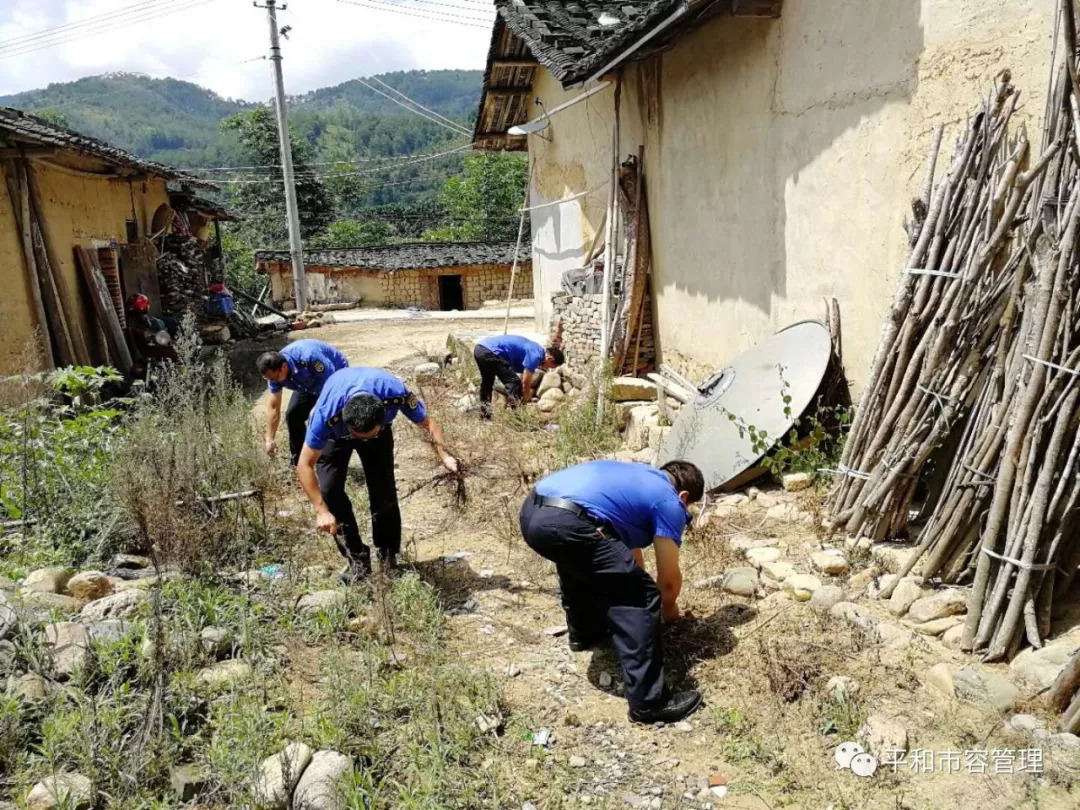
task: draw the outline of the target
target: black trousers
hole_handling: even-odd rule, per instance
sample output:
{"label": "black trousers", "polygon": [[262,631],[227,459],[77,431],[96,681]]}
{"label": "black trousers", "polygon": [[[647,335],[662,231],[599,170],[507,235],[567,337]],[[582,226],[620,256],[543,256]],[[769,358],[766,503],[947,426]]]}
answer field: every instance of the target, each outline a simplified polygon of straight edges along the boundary
{"label": "black trousers", "polygon": [[295,391],[291,395],[285,414],[285,420],[288,432],[291,463],[293,467],[297,466],[300,453],[305,441],[308,418],[317,401],[317,395]]}
{"label": "black trousers", "polygon": [[370,560],[370,550],[363,542],[351,502],[346,493],[347,470],[352,453],[357,452],[364,471],[368,491],[372,525],[373,543],[381,555],[398,554],[401,544],[401,517],[397,496],[394,466],[394,442],[391,425],[385,425],[376,438],[366,440],[350,439],[332,439],[325,446],[316,467],[316,472],[322,497],[342,529],[336,538],[340,552],[348,559],[357,561]]}
{"label": "black trousers", "polygon": [[535,551],[556,564],[568,629],[578,640],[591,641],[611,632],[612,645],[621,665],[627,699],[631,709],[650,708],[666,699],[660,639],[660,593],[653,579],[637,565],[626,545],[588,519],[556,507],[539,505],[534,494],[529,493],[520,511],[520,525],[525,542]]}
{"label": "black trousers", "polygon": [[480,371],[481,381],[479,396],[481,405],[481,414],[486,418],[490,417],[494,381],[496,377],[501,380],[506,391],[509,406],[512,408],[517,406],[521,400],[523,391],[520,377],[506,361],[487,348],[478,344],[474,350],[474,358]]}

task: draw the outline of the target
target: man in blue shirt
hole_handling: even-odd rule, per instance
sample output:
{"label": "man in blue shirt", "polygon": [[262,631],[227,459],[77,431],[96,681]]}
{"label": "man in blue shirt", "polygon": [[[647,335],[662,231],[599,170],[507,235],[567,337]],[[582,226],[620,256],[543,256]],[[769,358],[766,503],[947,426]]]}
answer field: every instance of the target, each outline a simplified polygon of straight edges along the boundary
{"label": "man in blue shirt", "polygon": [[287,388],[293,392],[285,416],[289,437],[291,465],[296,467],[303,444],[307,419],[325,382],[335,372],[349,366],[347,359],[338,349],[324,342],[312,339],[303,339],[291,343],[279,352],[265,352],[257,360],[257,369],[268,382],[270,397],[265,436],[265,450],[272,458],[276,452],[276,434],[281,417],[282,389]]}
{"label": "man in blue shirt", "polygon": [[334,536],[348,564],[340,576],[348,585],[366,576],[371,572],[370,550],[362,541],[352,506],[345,489],[348,465],[353,452],[358,453],[364,472],[369,496],[373,541],[385,568],[394,568],[401,543],[401,520],[394,470],[394,442],[391,424],[399,411],[425,432],[432,450],[448,471],[457,472],[458,463],[447,451],[441,429],[427,413],[425,407],[400,379],[384,370],[366,367],[354,367],[335,372],[326,382],[311,413],[297,469],[300,482],[316,512],[317,528]]}
{"label": "man in blue shirt", "polygon": [[[523,538],[533,550],[556,564],[572,650],[579,651],[601,644],[609,633],[622,668],[631,721],[645,723],[678,721],[696,709],[702,698],[696,690],[672,693],[665,686],[659,634],[660,621],[671,622],[681,617],[677,602],[682,582],[678,556],[683,533],[689,518],[686,507],[704,496],[704,481],[701,471],[689,461],[672,461],[657,469],[641,464],[602,460],[584,463],[558,471],[540,480],[526,499],[519,514]],[[657,577],[655,582],[644,569],[643,549],[651,544],[655,551]]]}
{"label": "man in blue shirt", "polygon": [[539,368],[550,369],[561,365],[566,361],[562,350],[553,346],[546,348],[531,340],[517,335],[497,335],[479,340],[473,353],[481,376],[480,392],[481,414],[485,419],[490,418],[493,387],[495,378],[500,378],[506,391],[508,405],[513,409],[521,401],[527,402],[531,398],[533,375]]}

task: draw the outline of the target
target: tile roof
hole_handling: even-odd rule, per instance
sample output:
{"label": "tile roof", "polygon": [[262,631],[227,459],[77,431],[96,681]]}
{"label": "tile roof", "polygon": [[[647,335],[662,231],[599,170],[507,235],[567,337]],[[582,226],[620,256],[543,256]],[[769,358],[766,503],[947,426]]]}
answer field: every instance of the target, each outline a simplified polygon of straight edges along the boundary
{"label": "tile roof", "polygon": [[677,10],[687,0],[572,0],[565,2],[550,0],[495,0],[498,12],[509,28],[526,43],[532,53],[564,86],[583,81],[602,68]]}
{"label": "tile roof", "polygon": [[217,188],[212,184],[179,170],[145,159],[96,139],[45,121],[14,108],[0,106],[0,138],[27,144],[55,147],[74,151],[98,159],[115,166],[130,168],[149,175],[182,182],[191,186],[206,188]]}
{"label": "tile roof", "polygon": [[[400,270],[480,265],[513,264],[516,242],[485,243],[481,242],[451,243],[445,242],[418,242],[384,246],[315,250],[304,250],[304,261],[309,265],[391,272]],[[283,250],[264,250],[255,252],[256,265],[267,262],[289,262],[290,252]],[[530,253],[526,248],[522,253],[522,261],[529,261]]]}

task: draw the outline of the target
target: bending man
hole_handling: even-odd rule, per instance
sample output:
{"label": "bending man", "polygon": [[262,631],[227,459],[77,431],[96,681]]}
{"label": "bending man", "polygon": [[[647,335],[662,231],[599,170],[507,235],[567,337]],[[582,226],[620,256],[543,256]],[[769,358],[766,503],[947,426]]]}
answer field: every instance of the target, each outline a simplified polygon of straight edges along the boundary
{"label": "bending man", "polygon": [[348,361],[338,349],[324,342],[312,339],[304,339],[291,343],[279,352],[265,352],[257,360],[257,369],[268,382],[270,398],[265,437],[265,450],[272,458],[276,452],[276,434],[281,417],[282,389],[287,388],[293,392],[285,413],[286,424],[288,429],[291,466],[296,467],[304,441],[307,419],[327,379],[335,372],[348,367]]}
{"label": "bending man", "polygon": [[[630,720],[643,723],[675,722],[696,709],[702,699],[697,690],[671,693],[664,683],[660,637],[660,621],[671,622],[681,617],[677,602],[682,582],[679,559],[682,536],[689,517],[685,507],[703,497],[704,483],[701,471],[688,461],[671,461],[658,470],[646,465],[612,461],[592,461],[556,472],[539,481],[522,506],[519,520],[524,540],[533,550],[556,564],[572,650],[579,651],[601,644],[609,634],[622,668]],[[654,546],[657,577],[655,582],[644,568],[643,548]]]}
{"label": "bending man", "polygon": [[495,378],[499,377],[505,388],[509,406],[514,409],[521,401],[527,402],[531,398],[533,375],[538,368],[551,369],[561,365],[566,361],[562,350],[556,347],[545,348],[531,340],[517,335],[501,335],[485,338],[478,342],[473,354],[481,376],[480,395],[482,418],[490,418],[493,387]]}
{"label": "bending man", "polygon": [[351,503],[345,489],[348,465],[353,451],[359,456],[364,472],[369,496],[373,541],[384,567],[394,568],[401,543],[401,519],[397,496],[394,468],[394,442],[391,424],[399,411],[425,432],[435,455],[450,472],[458,470],[457,461],[447,452],[441,428],[427,415],[425,407],[398,377],[380,369],[357,366],[336,372],[327,381],[312,411],[298,466],[298,477],[315,510],[318,529],[334,535],[347,564],[340,577],[349,585],[371,573],[371,550],[363,543]]}

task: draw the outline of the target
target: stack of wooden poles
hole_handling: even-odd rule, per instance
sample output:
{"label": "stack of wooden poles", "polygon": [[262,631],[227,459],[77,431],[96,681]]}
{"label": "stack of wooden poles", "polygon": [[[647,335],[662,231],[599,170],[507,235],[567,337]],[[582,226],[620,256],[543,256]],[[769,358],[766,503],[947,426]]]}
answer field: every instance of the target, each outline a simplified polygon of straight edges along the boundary
{"label": "stack of wooden poles", "polygon": [[1063,14],[1065,57],[1048,94],[1041,157],[1034,159],[1023,131],[1011,138],[1006,129],[1019,97],[1005,74],[959,142],[948,177],[934,189],[932,180],[939,141],[936,137],[923,197],[916,201],[912,252],[889,315],[862,404],[851,431],[829,506],[837,523],[851,534],[879,539],[904,535],[916,492],[926,496],[923,514],[929,516],[917,548],[900,573],[905,577],[920,561],[922,579],[972,584],[962,648],[980,651],[986,661],[1000,660],[1014,653],[1025,639],[1038,648],[1049,631],[1053,598],[1072,585],[1080,560],[1077,508],[1080,495],[1080,253],[1077,242],[1080,225],[1080,124],[1074,27],[1070,14]]}

